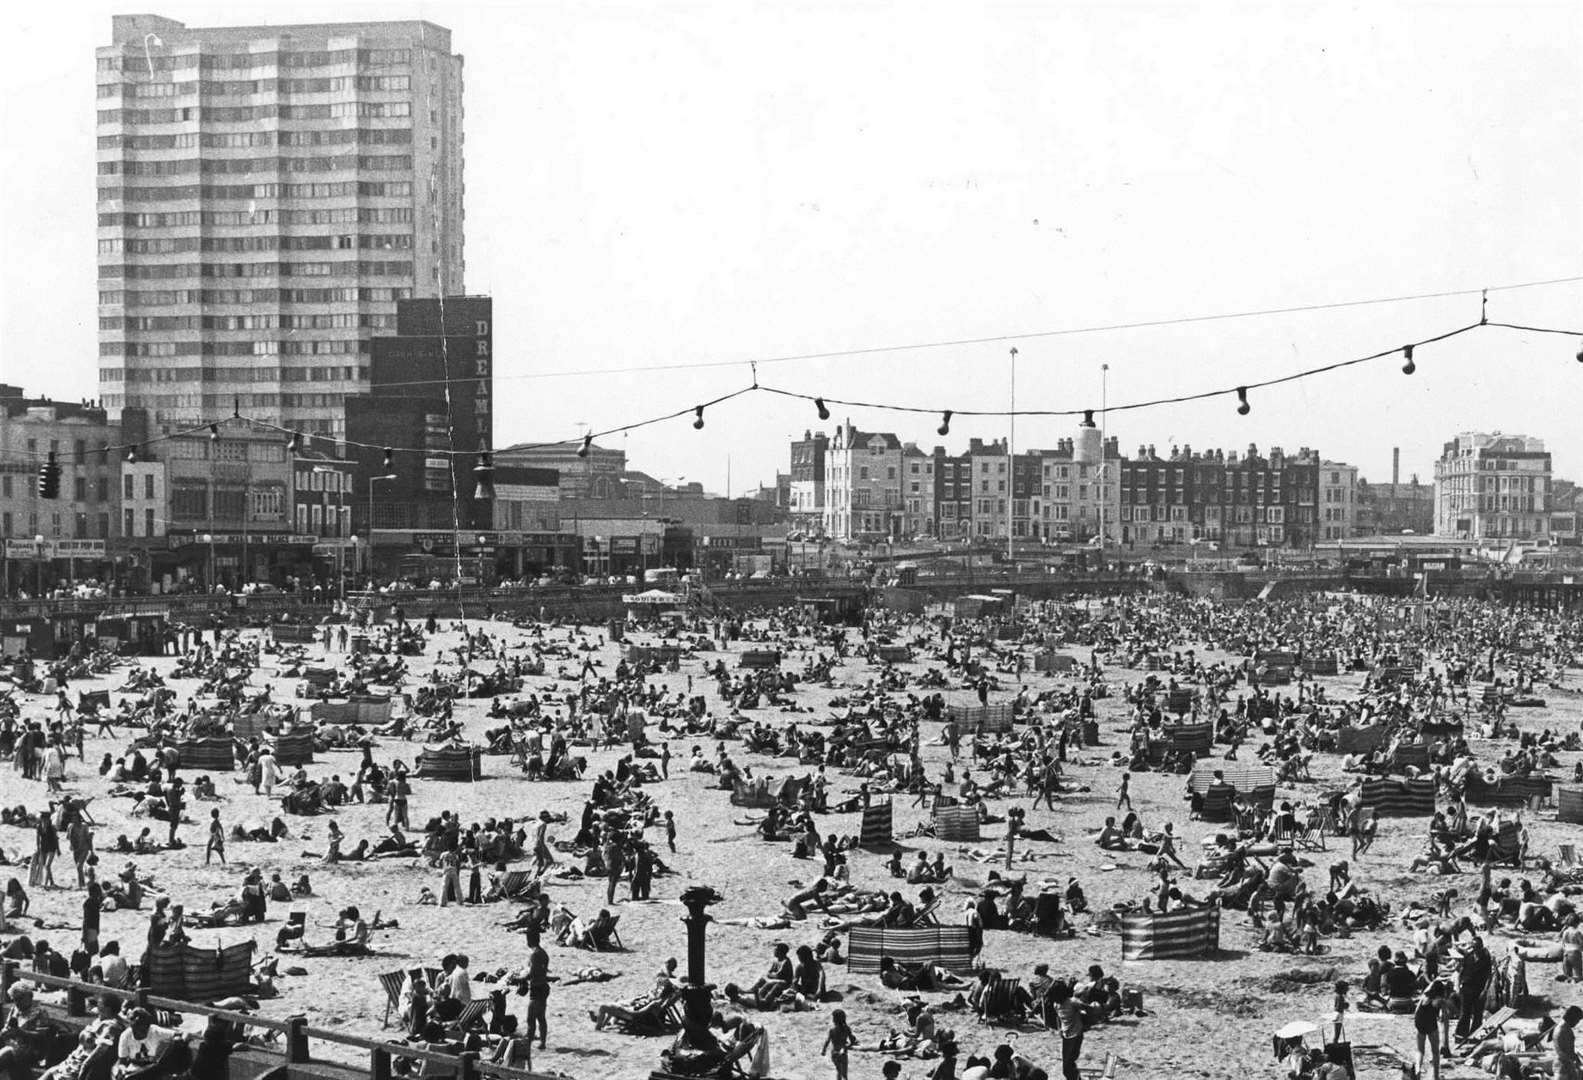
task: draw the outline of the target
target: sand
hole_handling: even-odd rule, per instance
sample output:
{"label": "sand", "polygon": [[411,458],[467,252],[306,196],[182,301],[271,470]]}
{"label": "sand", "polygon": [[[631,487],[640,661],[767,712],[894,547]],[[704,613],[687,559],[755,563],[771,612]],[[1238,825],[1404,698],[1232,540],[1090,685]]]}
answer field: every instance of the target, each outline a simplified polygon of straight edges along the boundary
{"label": "sand", "polygon": [[[1381,943],[1403,948],[1408,936],[1395,924],[1383,933],[1328,940],[1325,956],[1301,957],[1260,953],[1245,912],[1225,912],[1220,953],[1214,960],[1122,964],[1116,933],[1054,941],[1008,932],[988,932],[983,961],[1024,977],[1042,960],[1056,973],[1079,974],[1096,962],[1142,991],[1147,1014],[1090,1030],[1084,1052],[1085,1075],[1096,1075],[1111,1054],[1119,1077],[1277,1076],[1269,1034],[1292,1020],[1320,1021],[1329,1011],[1332,979],[1360,982],[1368,958]],[[282,994],[261,1007],[269,1017],[305,1013],[311,1024],[377,1037],[387,1002],[376,975],[459,951],[470,955],[474,973],[519,965],[525,958],[524,940],[497,927],[517,911],[515,904],[439,908],[414,904],[420,885],[439,887],[438,873],[405,860],[321,866],[328,816],[286,819],[295,835],[278,845],[231,843],[229,867],[203,867],[203,826],[183,827],[188,847],[135,860],[173,898],[194,910],[235,895],[247,868],[310,874],[316,895],[306,903],[273,904],[265,926],[196,933],[198,943],[255,938],[262,956],[291,908],[307,910],[312,940],[345,904],[400,920],[400,929],[374,934],[377,956],[353,959],[283,959],[308,973],[280,979]],[[555,988],[549,1003],[550,1048],[535,1052],[534,1069],[581,1078],[647,1076],[667,1041],[593,1031],[587,1012],[602,1001],[622,1001],[647,990],[666,957],[686,958],[677,894],[693,883],[711,885],[724,896],[717,917],[773,915],[799,882],[812,881],[817,865],[791,858],[789,844],[766,844],[731,820],[744,814],[705,776],[684,771],[690,743],[673,742],[671,779],[649,789],[660,807],[676,812],[679,853],[663,856],[678,872],[655,881],[654,902],[619,905],[623,953],[596,954],[550,946],[552,973],[597,964],[623,973],[611,983]],[[1018,866],[1033,878],[1078,876],[1095,908],[1146,896],[1152,879],[1143,854],[1100,853],[1088,836],[1113,811],[1118,777],[1109,751],[1126,747],[1118,696],[1100,703],[1104,747],[1086,750],[1068,769],[1068,782],[1093,789],[1027,815],[1028,827],[1049,829],[1064,842],[1026,845],[1040,857]],[[410,807],[415,826],[449,808],[467,823],[493,816],[526,819],[545,809],[572,815],[551,833],[569,839],[591,783],[527,783],[506,757],[484,757],[485,780],[472,784],[417,781]],[[1408,861],[1423,846],[1425,821],[1386,820],[1372,852],[1354,863],[1354,878],[1400,908],[1451,883],[1470,893],[1474,874],[1453,881],[1405,872]],[[712,925],[707,956],[711,982],[750,982],[764,970],[773,943],[814,944],[820,932],[813,921],[781,932]],[[834,1076],[819,1051],[832,1005],[803,1014],[767,1014],[774,1076],[794,1078]],[[902,994],[833,966],[827,972],[861,1044],[870,1046],[899,1026]],[[1149,828],[1173,821],[1189,864],[1212,825],[1187,820],[1182,775],[1145,773],[1133,776],[1132,801]],[[103,754],[124,749],[125,738],[87,740],[87,763],[70,760],[68,789],[95,799],[96,843],[103,853],[121,832],[133,837],[147,821],[126,817],[129,801],[108,799],[95,766]],[[965,1013],[945,1013],[939,1022],[955,1030],[964,1053],[988,1053],[1002,1041],[1059,1076],[1059,1039],[1046,1032],[989,1029]],[[1355,1013],[1349,1025],[1363,1077],[1396,1077],[1391,1051],[1412,1054],[1408,1019]],[[958,876],[943,891],[942,917],[952,921],[991,866],[975,864],[957,846],[925,838],[902,841],[908,850],[945,851]],[[223,821],[268,820],[280,807],[229,776],[218,779]],[[34,889],[32,910],[49,924],[79,926],[81,894],[74,889]],[[350,848],[383,832],[384,805],[351,805],[334,813]],[[823,717],[829,698],[872,674],[865,662],[849,660],[837,670],[837,690],[801,689],[794,699]],[[1583,713],[1578,700],[1552,699],[1550,708],[1517,711],[1523,726],[1574,729]],[[1526,814],[1534,853],[1550,854],[1579,831],[1546,813]],[[591,918],[604,903],[604,883],[551,883],[550,897]],[[119,939],[135,955],[145,934],[146,912],[115,912],[104,915],[101,940]],[[42,808],[45,791],[8,768],[0,774],[0,803]],[[1310,797],[1340,782],[1336,755],[1317,756],[1314,783],[1279,791],[1279,799]],[[1529,968],[1532,993],[1560,1006],[1577,999],[1576,989],[1553,983],[1555,965]],[[897,888],[877,853],[854,859],[851,878],[859,887]],[[314,776],[355,775],[357,754],[331,751],[309,768]],[[728,752],[756,773],[787,774],[793,763],[747,753],[734,741]],[[474,735],[488,726],[486,701],[462,701],[456,713]],[[1347,840],[1334,838],[1307,877],[1322,886],[1329,863],[1347,856]],[[703,654],[660,680],[673,692],[720,654]],[[884,1055],[860,1048],[852,1057],[853,1078],[878,1077]],[[0,846],[13,858],[33,847],[27,830],[0,826]],[[375,753],[379,761],[415,757],[419,744],[386,739]],[[906,834],[928,813],[898,798],[895,833]],[[421,677],[440,647],[455,648],[461,635],[441,631],[423,659],[408,660]],[[935,775],[947,751],[933,743],[939,725],[926,724],[924,760]],[[1360,674],[1323,680],[1333,698],[1356,694]],[[105,679],[75,683],[72,691],[118,687],[126,677],[118,670]],[[20,694],[25,716],[44,717],[53,701]],[[855,833],[857,815],[823,818],[820,829]],[[77,942],[75,929],[39,932],[64,952]],[[591,754],[589,775],[615,764],[619,750]],[[902,1077],[924,1077],[933,1061],[904,1060]],[[1117,684],[1141,679],[1139,671],[1109,666],[1106,676]],[[511,643],[522,636],[507,623],[488,623],[488,632]],[[275,700],[293,700],[296,680],[277,679]],[[105,878],[121,868],[126,856],[102,853]],[[616,663],[616,647],[604,642],[597,655],[608,670]],[[834,792],[856,790],[856,779],[836,774]],[[193,801],[188,816],[205,819],[212,804]],[[718,708],[714,687],[700,676],[695,685]],[[948,703],[976,703],[966,691],[949,690]],[[1003,827],[991,825],[980,847],[993,847]],[[809,719],[761,709],[770,722]],[[548,676],[528,683],[540,693],[558,684]],[[184,703],[196,683],[173,680]],[[167,675],[173,659],[146,660]],[[1061,680],[1028,673],[1036,687]],[[651,829],[650,840],[663,850],[663,833]],[[1030,805],[1026,796],[992,808]],[[1474,742],[1481,757],[1499,750]],[[1204,882],[1182,882],[1201,896]],[[520,1017],[527,999],[512,996]],[[72,875],[68,858],[56,877]],[[1563,756],[1567,775],[1577,755]]]}

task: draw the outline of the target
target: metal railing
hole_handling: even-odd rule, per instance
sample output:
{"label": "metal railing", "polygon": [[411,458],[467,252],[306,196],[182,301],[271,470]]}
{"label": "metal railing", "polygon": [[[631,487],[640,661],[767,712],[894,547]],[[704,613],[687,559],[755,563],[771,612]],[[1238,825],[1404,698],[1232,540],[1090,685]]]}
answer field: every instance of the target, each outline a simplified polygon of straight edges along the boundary
{"label": "metal railing", "polygon": [[366,1051],[369,1055],[368,1075],[374,1080],[392,1080],[392,1062],[399,1058],[425,1063],[431,1076],[436,1068],[453,1073],[458,1080],[492,1077],[502,1080],[552,1080],[547,1076],[529,1070],[515,1068],[480,1060],[476,1051],[452,1054],[380,1039],[367,1038],[309,1025],[305,1016],[295,1015],[278,1019],[159,996],[142,989],[122,989],[26,970],[13,960],[0,963],[0,1003],[7,1003],[9,987],[19,980],[66,992],[65,1017],[71,1020],[89,1021],[88,999],[108,998],[137,1007],[225,1020],[240,1027],[251,1027],[282,1035],[282,1049],[242,1044],[249,1051],[280,1055],[285,1065],[333,1064],[337,1062],[315,1062],[311,1055],[311,1040]]}

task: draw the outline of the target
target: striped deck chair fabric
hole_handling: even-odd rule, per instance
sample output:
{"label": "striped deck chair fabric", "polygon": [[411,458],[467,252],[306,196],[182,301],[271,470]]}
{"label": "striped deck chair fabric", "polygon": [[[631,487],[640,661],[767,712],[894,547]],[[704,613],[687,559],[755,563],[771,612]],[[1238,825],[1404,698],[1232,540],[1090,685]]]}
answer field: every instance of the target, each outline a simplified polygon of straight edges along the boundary
{"label": "striped deck chair fabric", "polygon": [[1194,908],[1159,914],[1130,914],[1122,916],[1122,961],[1178,959],[1194,959],[1214,954],[1219,948],[1219,908]]}
{"label": "striped deck chair fabric", "polygon": [[1427,744],[1421,743],[1405,743],[1397,746],[1393,758],[1396,771],[1405,771],[1410,768],[1420,772],[1426,771],[1429,767],[1429,748]]}
{"label": "striped deck chair fabric", "polygon": [[470,746],[436,746],[431,744],[424,746],[419,758],[417,776],[441,781],[471,782],[481,778],[481,752],[479,748]]}
{"label": "striped deck chair fabric", "polygon": [[274,754],[279,765],[286,766],[314,763],[314,736],[312,731],[303,731],[277,735],[274,740]]}
{"label": "striped deck chair fabric", "polygon": [[1469,804],[1487,806],[1525,806],[1535,797],[1549,799],[1554,783],[1552,778],[1541,776],[1505,776],[1498,778],[1494,784],[1487,783],[1483,774],[1469,775],[1465,791],[1466,798]]}
{"label": "striped deck chair fabric", "polygon": [[177,744],[179,767],[186,769],[205,771],[227,772],[235,769],[234,744],[230,738],[215,737],[185,740]]}
{"label": "striped deck chair fabric", "polygon": [[1276,785],[1276,773],[1274,767],[1260,764],[1240,765],[1214,760],[1203,760],[1194,763],[1189,782],[1189,790],[1198,793],[1205,793],[1214,782],[1214,774],[1217,770],[1222,773],[1224,782],[1237,792],[1246,794],[1257,788]]}
{"label": "striped deck chair fabric", "polygon": [[246,941],[216,950],[197,950],[190,947],[183,959],[187,1001],[206,1002],[245,993],[250,985],[254,942]]}
{"label": "striped deck chair fabric", "polygon": [[1377,818],[1394,817],[1427,817],[1433,815],[1435,808],[1435,783],[1432,779],[1402,780],[1387,778],[1362,782],[1360,789],[1360,807],[1374,810]]}
{"label": "striped deck chair fabric", "polygon": [[897,964],[933,963],[953,972],[966,972],[973,966],[968,926],[954,925],[905,928],[855,927],[850,931],[848,946],[848,971],[854,974],[878,974],[882,957],[890,956]]}
{"label": "striped deck chair fabric", "polygon": [[1233,805],[1234,789],[1229,785],[1213,785],[1203,792],[1200,814],[1201,820],[1216,823],[1229,821],[1233,815]]}
{"label": "striped deck chair fabric", "polygon": [[1349,727],[1338,730],[1336,736],[1337,752],[1345,754],[1365,754],[1375,751],[1388,737],[1388,730],[1383,724],[1364,727]]}
{"label": "striped deck chair fabric", "polygon": [[465,1031],[482,1020],[483,1016],[490,1010],[491,1000],[488,996],[472,1000],[463,1005],[461,1012],[454,1020],[450,1022],[449,1027],[459,1032]]}
{"label": "striped deck chair fabric", "polygon": [[860,831],[860,847],[889,846],[893,841],[893,806],[889,800],[882,803],[873,804],[863,810]]}
{"label": "striped deck chair fabric", "polygon": [[386,996],[386,1003],[382,1027],[388,1027],[390,1014],[399,1007],[401,994],[408,975],[406,969],[380,974],[376,977]]}
{"label": "striped deck chair fabric", "polygon": [[1150,742],[1149,755],[1151,762],[1157,762],[1173,751],[1191,754],[1195,758],[1209,754],[1213,744],[1213,725],[1207,722],[1183,724],[1169,724]]}
{"label": "striped deck chair fabric", "polygon": [[1011,704],[1005,703],[978,707],[969,707],[958,710],[960,728],[966,732],[980,734],[1002,734],[1010,732],[1013,727],[1013,712]]}
{"label": "striped deck chair fabric", "polygon": [[526,890],[532,879],[531,872],[520,870],[506,871],[500,883],[500,891],[503,898],[512,898]]}
{"label": "striped deck chair fabric", "polygon": [[148,975],[148,986],[151,994],[185,1000],[185,973],[181,947],[161,944],[150,950],[145,959]]}
{"label": "striped deck chair fabric", "polygon": [[997,974],[986,988],[979,1004],[979,1018],[988,1024],[1000,1021],[1017,1022],[1026,1016],[1026,1008],[1021,999],[1021,980]]}
{"label": "striped deck chair fabric", "polygon": [[963,806],[944,806],[936,805],[933,811],[933,821],[936,839],[949,842],[976,842],[980,840],[980,823],[976,808]]}

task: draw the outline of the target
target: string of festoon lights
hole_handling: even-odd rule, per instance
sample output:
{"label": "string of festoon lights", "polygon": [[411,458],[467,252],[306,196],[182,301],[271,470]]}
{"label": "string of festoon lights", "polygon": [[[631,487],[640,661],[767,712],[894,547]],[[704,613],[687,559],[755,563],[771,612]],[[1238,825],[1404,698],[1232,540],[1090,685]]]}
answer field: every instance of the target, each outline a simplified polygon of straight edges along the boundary
{"label": "string of festoon lights", "polygon": [[[744,361],[753,371],[751,384],[703,401],[631,422],[587,432],[578,437],[515,445],[514,450],[578,445],[577,456],[587,458],[596,440],[690,417],[694,429],[703,430],[708,410],[749,394],[762,393],[811,402],[820,421],[831,419],[831,405],[857,409],[940,416],[937,434],[947,436],[953,417],[1081,417],[1091,422],[1096,414],[1126,412],[1234,396],[1238,415],[1249,416],[1254,392],[1393,357],[1401,357],[1401,372],[1408,377],[1418,372],[1418,350],[1476,331],[1497,329],[1579,338],[1577,361],[1583,364],[1583,330],[1525,325],[1488,320],[1486,296],[1477,322],[1375,352],[1257,381],[1106,406],[1059,409],[969,409],[854,399],[760,384],[754,361]],[[122,455],[129,464],[161,443],[207,434],[211,440],[219,440],[222,427],[240,425],[279,434],[293,454],[302,448],[306,437],[318,444],[380,452],[386,473],[399,467],[398,455],[457,458],[475,456],[474,477],[479,484],[492,482],[493,451],[483,448],[466,449],[393,446],[301,432],[269,420],[245,416],[234,406],[232,416],[198,423],[137,441],[82,449],[78,458],[85,461],[92,455]],[[35,452],[27,457],[33,461],[55,460],[54,456]]]}

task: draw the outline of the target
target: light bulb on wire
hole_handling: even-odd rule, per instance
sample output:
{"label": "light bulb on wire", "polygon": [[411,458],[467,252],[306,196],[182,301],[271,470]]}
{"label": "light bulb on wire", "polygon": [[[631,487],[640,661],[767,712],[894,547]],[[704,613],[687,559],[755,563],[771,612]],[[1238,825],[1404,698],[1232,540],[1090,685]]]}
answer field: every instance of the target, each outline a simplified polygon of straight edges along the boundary
{"label": "light bulb on wire", "polygon": [[137,461],[137,449],[136,444],[128,447],[125,457],[125,461],[130,464],[135,464]]}
{"label": "light bulb on wire", "polygon": [[937,434],[943,437],[949,435],[949,427],[951,418],[953,414],[951,410],[944,410],[942,416],[942,421],[937,430]]}
{"label": "light bulb on wire", "polygon": [[1402,366],[1402,370],[1403,374],[1408,375],[1414,374],[1416,370],[1416,365],[1414,361],[1414,345],[1405,345],[1402,350],[1405,362]]}
{"label": "light bulb on wire", "polygon": [[704,406],[700,405],[695,408],[695,419],[692,425],[696,431],[704,428]]}
{"label": "light bulb on wire", "polygon": [[1251,412],[1251,407],[1247,398],[1247,387],[1237,387],[1236,392],[1239,402],[1237,409],[1238,414],[1245,416]]}
{"label": "light bulb on wire", "polygon": [[822,397],[816,397],[814,401],[819,419],[822,421],[828,421],[831,415]]}
{"label": "light bulb on wire", "polygon": [[288,441],[288,449],[291,454],[295,455],[299,453],[301,449],[301,438],[300,434],[296,432],[291,432]]}
{"label": "light bulb on wire", "polygon": [[392,471],[393,448],[386,446],[383,450],[383,471],[388,474]]}
{"label": "light bulb on wire", "polygon": [[219,428],[217,423],[211,423],[209,427],[211,443],[217,441],[219,437]]}
{"label": "light bulb on wire", "polygon": [[584,436],[581,447],[577,452],[577,456],[581,458],[588,458],[593,442],[593,435],[590,433]]}

